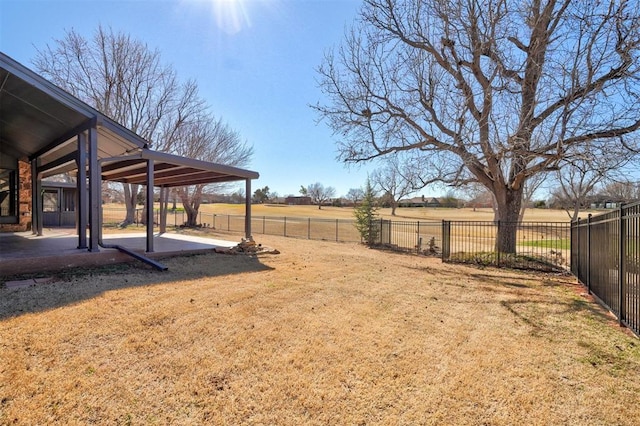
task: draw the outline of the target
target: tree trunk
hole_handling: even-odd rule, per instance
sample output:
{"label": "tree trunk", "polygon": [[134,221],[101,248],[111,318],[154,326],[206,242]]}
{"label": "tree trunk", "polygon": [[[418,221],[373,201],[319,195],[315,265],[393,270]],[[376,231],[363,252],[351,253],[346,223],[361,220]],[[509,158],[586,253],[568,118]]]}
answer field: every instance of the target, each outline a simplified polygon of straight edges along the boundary
{"label": "tree trunk", "polygon": [[185,226],[192,227],[198,226],[198,214],[201,201],[203,186],[198,184],[191,195],[188,188],[182,188],[177,191],[179,195],[187,216]]}
{"label": "tree trunk", "polygon": [[185,225],[189,227],[197,227],[198,225],[197,221],[198,215],[198,210],[193,209],[189,204],[184,205],[184,206],[187,218],[186,223]]}
{"label": "tree trunk", "polygon": [[397,204],[395,203],[391,203],[391,214],[392,216],[396,216],[396,212]]}
{"label": "tree trunk", "polygon": [[121,226],[125,226],[131,224],[135,222],[135,214],[137,202],[137,198],[139,189],[139,185],[127,184],[123,184],[124,196],[125,198],[126,216],[124,220],[121,224]]}
{"label": "tree trunk", "polygon": [[578,220],[580,211],[580,207],[577,203],[574,205],[573,212],[570,214],[569,214],[571,221],[574,222]]}
{"label": "tree trunk", "polygon": [[184,210],[186,214],[186,220],[184,225],[188,227],[197,227],[197,222],[198,210],[194,208],[191,201],[191,197],[188,189],[179,189],[179,194]]}
{"label": "tree trunk", "polygon": [[497,230],[495,246],[496,251],[500,253],[508,253],[512,254],[516,253],[517,233],[519,223],[518,221],[521,208],[523,191],[522,189],[516,190],[504,188],[500,188],[496,193],[496,200],[497,204],[496,219]]}

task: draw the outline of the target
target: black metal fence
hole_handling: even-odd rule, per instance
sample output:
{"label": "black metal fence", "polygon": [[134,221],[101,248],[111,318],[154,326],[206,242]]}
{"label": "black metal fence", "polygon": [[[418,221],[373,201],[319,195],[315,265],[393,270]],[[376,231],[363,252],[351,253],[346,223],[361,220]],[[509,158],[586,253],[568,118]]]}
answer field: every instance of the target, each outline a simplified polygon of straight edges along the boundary
{"label": "black metal fence", "polygon": [[[443,243],[442,254],[443,261],[457,262],[504,267],[550,271],[568,269],[570,261],[570,224],[566,222],[528,222],[508,223],[497,221],[443,221],[442,226]],[[500,231],[508,231],[515,232],[515,253],[506,253],[496,249],[496,237]]]}
{"label": "black metal fence", "polygon": [[[260,234],[309,239],[314,240],[324,240],[344,242],[361,242],[361,237],[354,224],[354,220],[346,219],[336,219],[265,216],[252,216],[251,223],[253,234]],[[245,216],[199,212],[197,222],[202,227],[228,232],[245,233]],[[103,209],[103,225],[116,225],[124,221],[126,214],[125,209]],[[167,226],[180,227],[185,224],[188,215],[182,210],[167,210]],[[136,225],[141,225],[143,216],[142,209],[137,209],[134,220]],[[154,222],[159,223],[159,210],[155,209],[154,213],[155,217]]]}
{"label": "black metal fence", "polygon": [[[569,268],[570,223],[528,222],[509,224],[497,222],[462,221],[395,221],[377,218],[372,224],[375,229],[374,245],[380,248],[440,257],[445,261],[533,269],[552,270]],[[347,242],[362,242],[361,237],[355,225],[356,220],[267,216],[252,216],[252,231],[254,235],[260,234],[319,240]],[[244,215],[217,214],[200,212],[197,221],[202,227],[222,231],[244,233]],[[502,225],[516,230],[516,253],[506,254],[495,250],[496,234]],[[125,211],[121,209],[103,209],[103,223],[116,224],[124,220]],[[186,222],[186,214],[181,210],[168,210],[167,225],[178,227]],[[142,210],[136,212],[136,221],[142,219]],[[159,223],[159,212],[155,211],[155,221]]]}
{"label": "black metal fence", "polygon": [[588,290],[592,294],[618,318],[619,322],[640,336],[640,203],[635,203],[601,215],[581,219],[571,224],[571,271]]}

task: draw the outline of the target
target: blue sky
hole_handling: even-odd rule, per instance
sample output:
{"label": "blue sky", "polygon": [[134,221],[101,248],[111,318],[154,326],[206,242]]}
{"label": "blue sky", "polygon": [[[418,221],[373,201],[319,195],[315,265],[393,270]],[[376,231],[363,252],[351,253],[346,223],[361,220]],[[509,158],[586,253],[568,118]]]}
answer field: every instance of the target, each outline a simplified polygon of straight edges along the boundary
{"label": "blue sky", "polygon": [[105,1],[0,0],[0,50],[30,68],[38,50],[63,37],[66,30],[73,29],[90,38],[99,24],[127,33],[161,51],[163,61],[175,67],[181,79],[196,79],[201,95],[211,106],[214,113],[223,119],[254,147],[254,159],[248,168],[260,172],[261,178],[253,183],[253,188],[268,186],[280,195],[298,194],[300,186],[318,182],[335,188],[338,196],[346,194],[349,189],[363,186],[369,171],[375,166],[348,168],[336,161],[335,140],[325,123],[316,124],[317,114],[308,106],[324,99],[317,85],[315,68],[321,63],[324,52],[342,41],[345,27],[353,22],[362,1],[358,0],[152,0]]}

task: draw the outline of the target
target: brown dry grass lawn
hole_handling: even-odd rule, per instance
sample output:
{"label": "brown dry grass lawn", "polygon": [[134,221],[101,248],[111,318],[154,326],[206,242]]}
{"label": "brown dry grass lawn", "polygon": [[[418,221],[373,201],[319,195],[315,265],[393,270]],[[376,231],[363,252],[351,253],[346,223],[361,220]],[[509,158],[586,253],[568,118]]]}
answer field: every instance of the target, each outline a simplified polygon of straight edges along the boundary
{"label": "brown dry grass lawn", "polygon": [[168,260],[169,272],[161,273],[139,266],[67,277],[64,281],[23,289],[0,289],[0,424],[276,424],[280,425],[369,424],[528,424],[631,425],[640,424],[640,342],[619,327],[603,310],[586,298],[572,277],[546,276],[444,264],[434,259],[371,250],[355,245],[260,236],[259,242],[282,251],[280,255],[266,254],[255,257],[212,254]]}

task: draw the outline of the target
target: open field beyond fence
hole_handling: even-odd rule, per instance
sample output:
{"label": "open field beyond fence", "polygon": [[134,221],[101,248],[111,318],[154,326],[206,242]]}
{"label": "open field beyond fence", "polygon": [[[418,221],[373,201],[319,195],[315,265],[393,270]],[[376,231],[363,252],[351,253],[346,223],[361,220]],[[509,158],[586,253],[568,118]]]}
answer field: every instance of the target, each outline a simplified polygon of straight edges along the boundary
{"label": "open field beyond fence", "polygon": [[568,275],[539,275],[444,264],[437,259],[370,250],[359,244],[259,236],[256,242],[280,250],[281,255],[237,256],[214,254],[168,259],[169,272],[161,273],[140,266],[74,275],[68,271],[55,283],[20,289],[0,288],[0,424],[312,424],[486,424],[639,425],[640,343],[584,294],[584,288]]}
{"label": "open field beyond fence", "polygon": [[[492,208],[398,208],[395,216],[391,216],[391,208],[379,208],[376,213],[383,219],[417,221],[415,220],[436,221],[446,220],[475,221],[493,221],[494,215]],[[353,220],[354,216],[353,208],[326,206],[321,209],[311,205],[252,204],[252,214],[256,216],[275,216],[323,218],[328,219],[348,219]],[[553,222],[569,222],[569,218],[564,210],[545,209],[526,209],[524,221]],[[244,215],[245,204],[212,203],[214,204],[202,204],[200,208],[201,213],[229,215]],[[105,204],[104,209],[124,210],[124,204]],[[586,217],[588,212],[584,212],[581,216]],[[177,208],[180,209],[180,203],[176,203]],[[156,203],[155,209],[160,206]],[[170,202],[169,208],[173,207]],[[597,213],[595,210],[590,213]]]}

